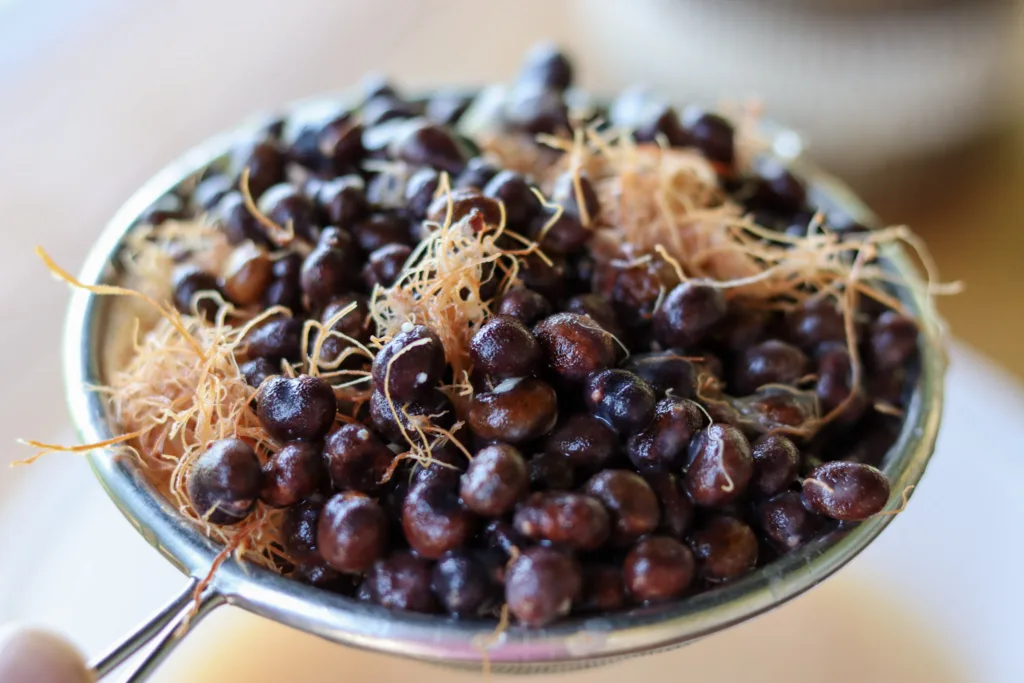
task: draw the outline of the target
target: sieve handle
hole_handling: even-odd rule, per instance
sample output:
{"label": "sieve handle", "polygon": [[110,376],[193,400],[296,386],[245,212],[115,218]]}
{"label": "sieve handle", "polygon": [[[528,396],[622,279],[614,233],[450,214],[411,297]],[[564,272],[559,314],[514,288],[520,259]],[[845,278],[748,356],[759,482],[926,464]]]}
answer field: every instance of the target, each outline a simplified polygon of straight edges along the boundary
{"label": "sieve handle", "polygon": [[156,643],[141,662],[123,679],[123,683],[139,683],[147,679],[201,619],[214,609],[223,603],[223,599],[211,589],[204,592],[197,603],[194,596],[199,581],[193,578],[181,593],[148,619],[140,624],[128,635],[105,653],[90,663],[90,670],[97,682],[113,672],[147,645],[156,640]]}

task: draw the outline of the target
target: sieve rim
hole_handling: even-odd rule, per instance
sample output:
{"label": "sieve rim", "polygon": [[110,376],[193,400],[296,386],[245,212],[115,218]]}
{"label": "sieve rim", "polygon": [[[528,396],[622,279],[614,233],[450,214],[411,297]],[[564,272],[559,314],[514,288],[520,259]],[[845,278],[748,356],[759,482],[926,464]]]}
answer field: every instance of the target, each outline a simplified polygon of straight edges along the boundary
{"label": "sieve rim", "polygon": [[[809,590],[856,557],[891,521],[893,516],[877,516],[854,527],[831,532],[737,581],[674,603],[602,616],[573,618],[543,629],[510,628],[487,648],[487,657],[496,670],[526,670],[591,665],[684,644],[765,612]],[[493,631],[493,622],[454,620],[447,617],[392,611],[299,583],[262,568],[240,564],[231,558],[214,574],[210,589],[220,600],[273,620],[349,646],[438,663],[465,666],[481,663],[484,644]],[[138,532],[184,574],[203,578],[221,548],[207,539],[150,485],[132,458],[101,448],[88,455],[90,466],[109,496]],[[941,417],[945,360],[942,344],[943,326],[931,302],[920,292],[908,290],[902,302],[917,314],[922,325],[919,383],[907,409],[904,427],[882,466],[896,493],[918,483],[932,454]],[[102,397],[87,388],[101,383],[100,353],[106,300],[77,288],[70,297],[63,342],[65,388],[73,423],[85,444],[115,437]],[[210,138],[184,154],[145,183],[112,218],[87,256],[79,279],[87,285],[110,281],[116,274],[113,264],[126,234],[150,203],[224,154],[257,126],[261,116],[230,131]],[[763,127],[774,156],[804,179],[817,202],[836,208],[865,225],[878,225],[878,220],[846,186],[805,159],[798,134],[768,122]],[[325,95],[296,102],[283,111],[299,115],[352,100],[344,95]],[[898,273],[915,273],[908,256],[900,248],[887,248],[886,257]]]}

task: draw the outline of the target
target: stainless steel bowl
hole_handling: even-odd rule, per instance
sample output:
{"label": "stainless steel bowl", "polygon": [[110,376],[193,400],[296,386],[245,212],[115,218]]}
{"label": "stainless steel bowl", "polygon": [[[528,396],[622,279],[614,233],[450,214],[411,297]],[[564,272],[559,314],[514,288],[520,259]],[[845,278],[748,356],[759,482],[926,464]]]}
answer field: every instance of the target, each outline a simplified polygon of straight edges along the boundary
{"label": "stainless steel bowl", "polygon": [[[490,665],[498,672],[546,672],[596,666],[633,656],[672,649],[766,612],[818,584],[855,557],[891,522],[892,516],[877,516],[860,524],[828,534],[737,581],[675,603],[603,616],[574,618],[543,629],[510,628],[491,643],[492,623],[391,611],[314,588],[263,569],[228,561],[215,573],[194,614],[191,598],[198,581],[207,573],[219,549],[152,488],[133,459],[106,449],[91,453],[88,460],[103,488],[138,532],[191,580],[181,594],[93,665],[100,677],[155,639],[157,644],[128,680],[137,681],[146,677],[200,618],[218,605],[228,604],[348,646],[459,667],[481,667],[485,644]],[[86,388],[104,382],[103,350],[126,330],[107,324],[114,301],[77,289],[71,297],[63,350],[67,393],[72,417],[83,442],[99,442],[118,434],[102,397]],[[927,297],[905,291],[905,304],[918,314],[923,324],[920,379],[901,434],[882,467],[896,492],[919,481],[932,452],[940,419],[945,365],[938,318]],[[111,220],[89,255],[79,277],[87,284],[117,281],[116,257],[126,233],[152,202],[201,169],[223,158],[233,142],[254,128],[251,124],[209,140],[182,156],[144,185]],[[774,153],[809,183],[815,198],[870,226],[878,221],[844,186],[804,160],[798,136],[785,129],[769,126],[765,128]],[[885,256],[895,270],[909,274],[913,267],[899,249],[890,249]],[[342,98],[328,97],[301,102],[289,110],[299,115]]]}

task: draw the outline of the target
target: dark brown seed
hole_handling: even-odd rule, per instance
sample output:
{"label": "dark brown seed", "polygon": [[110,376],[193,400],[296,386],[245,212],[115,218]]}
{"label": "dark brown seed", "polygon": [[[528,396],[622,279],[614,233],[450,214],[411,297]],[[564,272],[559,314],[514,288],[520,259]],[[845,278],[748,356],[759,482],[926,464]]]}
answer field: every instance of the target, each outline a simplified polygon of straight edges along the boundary
{"label": "dark brown seed", "polygon": [[534,252],[520,259],[521,270],[519,274],[525,286],[539,293],[551,301],[558,301],[563,297],[566,290],[566,266],[564,260],[560,260],[557,256],[546,261]]}
{"label": "dark brown seed", "polygon": [[439,184],[440,176],[438,172],[431,168],[419,168],[409,178],[405,186],[403,198],[404,198],[405,209],[411,217],[418,221],[425,219],[430,205],[433,200]]}
{"label": "dark brown seed", "polygon": [[806,356],[799,348],[779,340],[768,340],[746,350],[738,360],[734,380],[736,394],[743,396],[754,393],[758,388],[768,384],[793,384],[808,373],[809,362]]}
{"label": "dark brown seed", "polygon": [[565,304],[564,311],[589,316],[602,328],[620,339],[624,336],[623,329],[614,308],[605,296],[593,293],[588,293],[571,297]]}
{"label": "dark brown seed", "polygon": [[437,607],[436,600],[431,587],[433,567],[431,562],[404,551],[397,551],[387,558],[374,563],[367,574],[364,582],[365,592],[371,601],[386,608],[407,611],[430,613],[435,611]]}
{"label": "dark brown seed", "polygon": [[212,210],[212,216],[216,224],[225,235],[231,244],[239,244],[248,240],[258,245],[265,246],[271,244],[263,228],[248,209],[240,192],[236,191],[228,191]]}
{"label": "dark brown seed", "polygon": [[540,294],[532,290],[523,288],[516,288],[508,291],[497,300],[494,310],[496,314],[508,315],[516,318],[525,325],[532,326],[539,320],[550,315],[552,311],[551,304]]}
{"label": "dark brown seed", "polygon": [[689,360],[677,353],[669,351],[632,355],[624,367],[642,378],[649,383],[659,398],[665,397],[670,391],[672,397],[685,399],[695,397],[697,369],[694,361]]}
{"label": "dark brown seed", "polygon": [[239,176],[244,169],[248,169],[248,190],[253,198],[258,200],[268,189],[284,180],[285,166],[285,155],[276,142],[270,141],[261,141],[235,150],[233,154],[232,166],[236,168]]}
{"label": "dark brown seed", "polygon": [[692,524],[694,516],[694,507],[687,494],[682,480],[671,474],[663,473],[654,473],[646,476],[646,480],[651,487],[661,504],[661,522],[659,528],[660,532],[680,540],[684,539]]}
{"label": "dark brown seed", "polygon": [[572,415],[561,425],[557,427],[545,441],[545,451],[549,456],[567,459],[573,467],[583,472],[596,472],[604,468],[617,453],[619,449],[616,434],[605,422],[585,413],[577,413]]}
{"label": "dark brown seed", "polygon": [[[457,489],[461,475],[466,471],[468,464],[468,458],[461,450],[450,442],[436,443],[430,449],[430,460],[422,463],[414,461],[405,464],[407,469],[412,469],[411,483],[415,484],[420,482],[437,481],[452,489]],[[460,438],[461,433],[455,435]]]}
{"label": "dark brown seed", "polygon": [[711,518],[692,536],[690,544],[697,561],[699,573],[705,579],[711,582],[721,582],[737,578],[754,568],[758,555],[757,539],[750,527],[733,517],[723,515]]}
{"label": "dark brown seed", "polygon": [[616,128],[633,130],[634,140],[644,143],[655,142],[663,138],[673,147],[680,147],[689,144],[688,137],[682,127],[679,116],[675,109],[654,98],[646,88],[634,86],[626,89],[617,97],[610,107],[609,116],[611,122]]}
{"label": "dark brown seed", "polygon": [[453,188],[471,188],[481,191],[501,171],[500,167],[484,157],[476,156],[468,160],[465,169],[454,179]]}
{"label": "dark brown seed", "polygon": [[871,326],[870,337],[870,344],[874,366],[878,369],[890,369],[897,368],[905,364],[917,353],[918,333],[918,328],[916,323],[913,319],[893,311],[886,311],[879,316]]}
{"label": "dark brown seed", "polygon": [[666,262],[659,259],[653,259],[639,262],[623,263],[618,259],[599,264],[595,272],[594,283],[596,291],[611,299],[622,323],[631,328],[641,328],[650,324],[658,307],[662,304],[666,292],[671,292],[679,283],[679,278],[674,268]]}
{"label": "dark brown seed", "polygon": [[439,91],[428,100],[425,111],[426,119],[443,126],[453,126],[458,123],[462,116],[472,103],[473,97],[468,93],[456,91]]}
{"label": "dark brown seed", "polygon": [[369,253],[381,248],[390,244],[408,244],[412,241],[409,221],[404,217],[395,214],[385,213],[374,213],[355,224],[352,229],[356,241],[363,252]]}
{"label": "dark brown seed", "polygon": [[688,107],[683,114],[683,124],[687,134],[695,146],[711,161],[720,163],[730,167],[735,161],[734,129],[731,123],[716,114],[705,112],[696,107]]}
{"label": "dark brown seed", "polygon": [[364,180],[358,176],[344,176],[326,182],[318,188],[316,200],[321,211],[326,217],[329,224],[348,230],[369,213],[369,205],[366,197]]}
{"label": "dark brown seed", "polygon": [[263,502],[273,507],[287,507],[293,505],[314,494],[319,490],[323,477],[323,465],[320,449],[312,444],[297,441],[286,443],[279,452],[267,461],[262,469],[262,483],[260,497]]}
{"label": "dark brown seed", "polygon": [[475,520],[471,513],[460,505],[458,494],[441,481],[426,481],[415,484],[406,496],[402,510],[402,527],[410,546],[420,556],[433,559],[439,558],[449,551],[463,547],[472,534],[475,526]]}
{"label": "dark brown seed", "polygon": [[515,131],[531,135],[562,133],[570,129],[567,107],[560,91],[537,84],[522,84],[514,88],[505,104],[504,113],[505,124]]}
{"label": "dark brown seed", "polygon": [[335,175],[355,171],[366,152],[363,143],[363,125],[348,112],[343,112],[322,123],[317,134],[316,142],[319,153],[327,161],[327,165]]}
{"label": "dark brown seed", "polygon": [[464,505],[477,514],[484,516],[496,517],[512,510],[515,504],[528,490],[529,476],[527,465],[521,453],[514,447],[504,444],[495,444],[484,448],[477,452],[461,479],[460,495]]}
{"label": "dark brown seed", "polygon": [[340,426],[328,435],[324,448],[324,457],[333,487],[338,490],[353,490],[368,494],[376,494],[396,455],[366,427],[360,424],[348,423]]}
{"label": "dark brown seed", "polygon": [[757,511],[757,522],[766,538],[778,549],[784,552],[799,547],[815,536],[823,524],[823,518],[803,506],[800,493],[787,491],[761,504]]}
{"label": "dark brown seed", "polygon": [[324,560],[333,568],[342,572],[361,573],[366,571],[385,553],[388,536],[388,525],[384,511],[374,500],[356,492],[344,492],[335,495],[325,503],[319,519],[317,533],[317,547]]}
{"label": "dark brown seed", "polygon": [[307,241],[315,242],[319,233],[317,222],[316,208],[311,200],[303,194],[294,186],[288,183],[280,183],[271,187],[261,196],[258,206],[261,212],[268,218],[282,228],[290,226],[297,236]]}
{"label": "dark brown seed", "polygon": [[505,601],[511,613],[519,622],[532,627],[542,627],[569,613],[575,600],[580,596],[582,588],[582,577],[579,565],[571,556],[552,548],[536,547],[524,550],[507,571],[505,581]]}
{"label": "dark brown seed", "polygon": [[220,288],[216,277],[193,266],[185,266],[177,269],[174,274],[173,283],[174,292],[173,297],[176,308],[183,313],[191,315],[198,315],[211,322],[215,320],[219,305],[214,297],[220,294]]}
{"label": "dark brown seed", "polygon": [[544,319],[535,326],[534,332],[545,354],[547,366],[550,370],[564,379],[575,382],[583,382],[591,373],[613,366],[616,358],[616,347],[611,335],[589,317],[571,313],[558,313]]}
{"label": "dark brown seed", "polygon": [[358,271],[355,258],[350,245],[340,242],[335,246],[321,243],[303,261],[300,277],[301,287],[310,308],[319,308],[335,298],[349,292],[358,281]]}
{"label": "dark brown seed", "polygon": [[845,521],[862,521],[880,512],[887,502],[890,494],[890,487],[885,475],[873,466],[861,463],[841,461],[826,462],[813,469],[803,481],[802,498],[804,504],[809,510],[834,519]]}
{"label": "dark brown seed", "polygon": [[282,441],[300,440],[316,441],[324,437],[332,426],[337,412],[337,402],[332,387],[322,379],[303,375],[292,378],[277,376],[269,378],[263,385],[258,398],[258,416],[261,424],[272,436]]}
{"label": "dark brown seed", "polygon": [[749,207],[760,209],[766,209],[786,214],[791,214],[802,209],[805,205],[807,192],[804,184],[791,173],[779,160],[772,158],[765,158],[756,163],[758,176],[755,194],[746,202]]}
{"label": "dark brown seed", "polygon": [[501,222],[501,209],[499,203],[494,199],[484,196],[477,188],[457,188],[435,197],[429,206],[427,213],[427,220],[444,226],[451,210],[450,224],[455,224],[467,217],[474,211],[478,211],[484,223],[491,226],[498,226]]}
{"label": "dark brown seed", "polygon": [[653,390],[644,380],[629,371],[618,369],[609,369],[594,373],[587,380],[584,392],[586,405],[592,414],[605,421],[621,434],[633,434],[645,428],[653,419],[656,400]]}
{"label": "dark brown seed", "polygon": [[[562,207],[568,213],[580,219],[581,223],[588,225],[594,224],[599,216],[601,208],[597,194],[592,183],[586,173],[581,171],[577,172],[567,171],[558,176],[554,183],[552,191],[552,201]],[[583,204],[578,203],[583,199]]]}
{"label": "dark brown seed", "polygon": [[573,67],[568,57],[553,44],[544,43],[533,46],[526,54],[517,80],[522,83],[533,83],[560,90],[565,90],[571,86],[573,78]]}
{"label": "dark brown seed", "polygon": [[741,351],[762,341],[769,332],[769,327],[773,321],[772,312],[749,308],[734,307],[730,308],[723,320],[715,327],[714,340],[717,346],[733,351]]}
{"label": "dark brown seed", "polygon": [[846,337],[843,314],[831,299],[814,298],[806,300],[802,305],[787,316],[786,323],[791,341],[809,353],[824,342],[845,342]]}
{"label": "dark brown seed", "polygon": [[478,554],[465,551],[454,551],[446,554],[433,569],[432,586],[442,605],[448,613],[454,616],[468,617],[477,616],[497,603],[497,586],[491,577],[486,564]]}
{"label": "dark brown seed", "polygon": [[283,544],[286,550],[294,557],[300,560],[320,559],[317,549],[317,526],[324,501],[319,496],[315,496],[288,509],[282,524]]}
{"label": "dark brown seed", "polygon": [[507,558],[513,554],[513,548],[519,549],[527,547],[528,541],[516,531],[513,525],[506,521],[496,520],[489,523],[482,532],[482,537],[488,548],[501,553]]}
{"label": "dark brown seed", "polygon": [[534,217],[527,231],[532,238],[538,241],[545,252],[551,254],[572,254],[580,250],[593,233],[589,228],[583,226],[579,217],[566,211],[559,213],[554,209],[545,208]]}
{"label": "dark brown seed", "polygon": [[444,348],[438,336],[429,328],[423,325],[407,325],[397,334],[377,353],[373,363],[372,374],[376,389],[396,402],[412,401],[437,386],[444,372],[445,366]]}
{"label": "dark brown seed", "polygon": [[576,479],[573,463],[566,457],[549,453],[543,453],[535,456],[529,462],[531,488],[536,491],[564,491],[573,489]]}
{"label": "dark brown seed", "polygon": [[516,318],[498,314],[490,317],[477,331],[470,340],[470,356],[477,369],[493,379],[499,380],[531,376],[541,367],[542,353],[539,343],[529,329]]}
{"label": "dark brown seed", "polygon": [[681,469],[686,463],[689,445],[693,437],[705,424],[705,416],[699,405],[688,399],[671,397],[663,399],[656,404],[653,421],[645,429],[629,438],[626,449],[628,456],[640,472],[667,472]]}
{"label": "dark brown seed", "polygon": [[554,426],[558,418],[557,396],[553,388],[543,381],[531,378],[521,379],[507,379],[489,392],[481,392],[474,395],[468,414],[468,424],[476,435],[485,440],[518,444],[547,434]]}
{"label": "dark brown seed", "polygon": [[430,424],[447,429],[453,425],[455,420],[454,408],[445,394],[438,390],[429,390],[418,397],[416,401],[403,403],[396,401],[389,402],[384,393],[375,390],[370,397],[370,417],[375,429],[390,442],[407,445],[412,439],[414,443],[420,443],[417,427],[421,429]]}
{"label": "dark brown seed", "polygon": [[257,358],[241,364],[239,370],[249,386],[257,389],[269,376],[279,375],[281,372],[280,366],[264,358]]}
{"label": "dark brown seed", "polygon": [[625,605],[626,601],[625,589],[622,569],[613,565],[597,564],[583,567],[583,584],[582,597],[577,607],[582,612],[599,614],[616,611]]}
{"label": "dark brown seed", "polygon": [[[362,111],[364,126],[371,127],[402,119],[416,117],[419,113],[414,105],[388,93],[371,97],[363,104]],[[368,146],[364,138],[364,145]]]}
{"label": "dark brown seed", "polygon": [[486,183],[483,189],[483,195],[501,201],[505,208],[506,224],[510,229],[519,232],[524,232],[533,218],[541,211],[541,202],[533,192],[531,185],[523,175],[514,172],[505,170],[498,173]]}
{"label": "dark brown seed", "polygon": [[601,501],[611,517],[612,529],[611,541],[617,546],[625,546],[641,536],[654,531],[658,526],[660,518],[660,510],[657,498],[648,483],[637,474],[624,470],[605,470],[591,478],[582,490]]}
{"label": "dark brown seed", "polygon": [[721,506],[737,500],[745,491],[753,473],[753,461],[749,442],[742,432],[730,425],[714,424],[696,434],[691,442],[689,452],[689,463],[685,478],[686,489],[694,503],[700,506]]}
{"label": "dark brown seed", "polygon": [[397,140],[392,150],[392,157],[406,162],[414,166],[428,166],[452,174],[458,174],[466,165],[466,158],[463,150],[452,135],[442,126],[426,123],[411,128]]}
{"label": "dark brown seed", "polygon": [[795,481],[800,461],[800,453],[795,444],[787,437],[777,434],[765,434],[752,443],[753,473],[749,486],[752,491],[763,496],[771,496],[786,489]]}
{"label": "dark brown seed", "polygon": [[362,278],[368,289],[372,290],[376,285],[385,288],[390,287],[397,281],[405,264],[412,252],[412,248],[403,244],[390,244],[376,250],[369,255],[362,271]]}
{"label": "dark brown seed", "polygon": [[248,516],[255,507],[260,491],[260,463],[253,449],[246,442],[236,438],[226,438],[214,442],[194,460],[186,475],[186,488],[193,508],[197,515],[212,524],[221,525],[235,524]]}
{"label": "dark brown seed", "polygon": [[695,563],[693,553],[684,545],[675,539],[665,536],[652,536],[639,540],[626,556],[623,572],[626,588],[634,599],[640,602],[658,602],[680,597],[693,580]]}
{"label": "dark brown seed", "polygon": [[725,317],[727,305],[720,289],[690,281],[677,285],[665,298],[657,312],[653,316],[655,336],[664,347],[693,347],[700,344],[716,325]]}
{"label": "dark brown seed", "polygon": [[514,525],[518,532],[535,541],[545,541],[582,550],[593,550],[601,547],[608,538],[611,530],[611,520],[608,512],[598,499],[592,496],[573,493],[553,492],[549,493],[535,493],[517,506],[514,517]]}
{"label": "dark brown seed", "polygon": [[234,186],[232,179],[225,175],[214,175],[205,179],[198,184],[193,192],[191,199],[192,205],[198,212],[213,211],[224,198],[233,190]]}
{"label": "dark brown seed", "polygon": [[222,269],[223,291],[230,300],[240,306],[248,306],[261,301],[272,278],[272,264],[266,252],[251,243],[245,243],[235,248]]}
{"label": "dark brown seed", "polygon": [[853,389],[852,362],[849,352],[843,343],[828,342],[820,347],[817,361],[818,379],[815,385],[815,392],[818,396],[823,414],[828,414],[845,403],[845,408],[833,419],[836,424],[852,424],[862,416],[867,407],[867,402],[859,390],[851,400],[847,401]]}
{"label": "dark brown seed", "polygon": [[681,125],[679,114],[675,109],[662,103],[650,109],[645,115],[645,120],[639,121],[634,130],[634,138],[639,142],[656,142],[664,138],[671,147],[683,147],[690,143],[690,138]]}
{"label": "dark brown seed", "polygon": [[[322,324],[330,331],[340,333],[365,344],[369,342],[374,326],[370,315],[367,297],[359,294],[348,294],[334,299],[322,309],[320,319]],[[339,342],[338,349],[344,348],[347,344],[343,339],[331,338]]]}
{"label": "dark brown seed", "polygon": [[301,339],[303,324],[301,320],[295,318],[277,317],[262,324],[248,334],[245,339],[247,346],[247,352],[250,358],[264,358],[272,362],[277,363],[283,359],[293,363],[301,359]]}
{"label": "dark brown seed", "polygon": [[293,252],[274,261],[272,268],[273,279],[268,286],[264,296],[264,305],[268,308],[275,306],[283,306],[295,313],[302,312],[302,294],[300,280],[300,275],[303,258],[298,254]]}

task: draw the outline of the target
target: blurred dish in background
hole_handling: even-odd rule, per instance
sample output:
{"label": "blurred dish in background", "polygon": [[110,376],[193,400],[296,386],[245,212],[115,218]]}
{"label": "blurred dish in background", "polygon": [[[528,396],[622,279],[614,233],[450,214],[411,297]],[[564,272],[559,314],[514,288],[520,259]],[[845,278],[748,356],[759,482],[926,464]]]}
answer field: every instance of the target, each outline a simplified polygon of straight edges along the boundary
{"label": "blurred dish in background", "polygon": [[[628,2],[575,2],[572,22],[591,44],[587,50],[608,89],[623,85],[643,73],[650,85],[676,102],[715,101],[725,95],[761,100],[768,116],[792,126],[806,138],[816,159],[849,179],[892,181],[880,171],[960,147],[1007,120],[1019,106],[1024,85],[1014,64],[1021,42],[1020,3],[1000,0],[909,0],[857,2],[850,0],[778,0],[774,2],[713,2],[706,0],[636,0]],[[913,5],[918,11],[878,11]],[[851,11],[855,4],[872,10]],[[827,11],[841,6],[849,12]]]}

